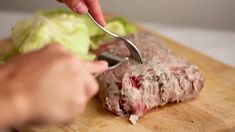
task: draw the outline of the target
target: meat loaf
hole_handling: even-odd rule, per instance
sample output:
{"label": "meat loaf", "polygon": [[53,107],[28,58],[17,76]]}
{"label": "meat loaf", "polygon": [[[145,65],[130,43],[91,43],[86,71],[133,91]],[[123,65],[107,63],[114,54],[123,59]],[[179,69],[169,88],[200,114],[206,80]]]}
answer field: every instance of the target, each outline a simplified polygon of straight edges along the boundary
{"label": "meat loaf", "polygon": [[[130,116],[131,123],[135,124],[139,117],[149,110],[155,107],[162,106],[168,103],[175,102],[180,102],[195,98],[199,93],[203,87],[204,79],[202,75],[196,66],[187,62],[186,60],[180,59],[172,55],[171,51],[160,41],[158,37],[145,32],[127,37],[132,41],[133,41],[140,50],[144,60],[144,64],[139,64],[132,60],[127,61],[119,67],[101,74],[98,78],[100,85],[99,97],[102,102],[103,106],[108,110],[120,116],[124,116],[125,115]],[[108,50],[114,54],[125,57],[130,55],[124,43],[120,40],[114,40],[107,42],[100,47],[98,51]]]}

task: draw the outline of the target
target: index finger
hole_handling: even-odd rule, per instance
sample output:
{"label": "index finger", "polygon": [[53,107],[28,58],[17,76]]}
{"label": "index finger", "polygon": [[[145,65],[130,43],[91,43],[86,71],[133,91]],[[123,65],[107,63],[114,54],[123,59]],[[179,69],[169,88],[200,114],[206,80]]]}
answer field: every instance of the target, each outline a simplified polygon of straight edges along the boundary
{"label": "index finger", "polygon": [[102,12],[101,7],[98,0],[85,0],[85,2],[89,10],[89,11],[96,21],[103,26],[105,26],[106,23]]}

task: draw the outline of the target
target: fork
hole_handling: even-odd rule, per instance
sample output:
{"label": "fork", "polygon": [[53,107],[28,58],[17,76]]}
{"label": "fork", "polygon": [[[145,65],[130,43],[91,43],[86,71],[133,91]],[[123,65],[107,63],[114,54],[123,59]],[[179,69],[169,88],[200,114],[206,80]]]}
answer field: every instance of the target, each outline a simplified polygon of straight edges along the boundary
{"label": "fork", "polygon": [[89,12],[87,14],[96,25],[102,30],[109,35],[115,38],[116,38],[120,39],[124,41],[126,46],[128,49],[131,55],[131,57],[139,63],[142,64],[143,62],[143,60],[139,50],[138,49],[134,44],[135,43],[133,43],[129,40],[125,38],[113,33],[109,31],[98,23],[92,16]]}

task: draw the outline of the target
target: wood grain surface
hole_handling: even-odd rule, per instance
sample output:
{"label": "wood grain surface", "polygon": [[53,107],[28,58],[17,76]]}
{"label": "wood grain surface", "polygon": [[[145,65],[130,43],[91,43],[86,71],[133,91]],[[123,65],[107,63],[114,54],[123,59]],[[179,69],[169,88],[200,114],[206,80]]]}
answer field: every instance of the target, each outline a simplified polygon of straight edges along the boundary
{"label": "wood grain surface", "polygon": [[[176,42],[161,35],[155,34],[158,36],[165,42],[168,47],[172,49],[173,53],[178,56],[184,58],[197,65],[202,72],[206,80],[205,85],[199,96],[195,99],[187,102],[175,104],[175,103],[154,109],[141,118],[136,125],[131,125],[129,122],[127,117],[119,117],[107,111],[101,107],[101,104],[98,99],[94,98],[89,103],[86,111],[83,115],[78,117],[75,121],[66,125],[60,125],[40,127],[35,127],[20,129],[19,132],[155,132],[159,131],[172,132],[190,132],[217,131],[235,131],[235,69],[229,66],[215,60],[198,52],[183,46]],[[4,53],[9,45],[11,45],[11,41],[9,39],[0,41],[0,49],[1,47],[0,55]]]}

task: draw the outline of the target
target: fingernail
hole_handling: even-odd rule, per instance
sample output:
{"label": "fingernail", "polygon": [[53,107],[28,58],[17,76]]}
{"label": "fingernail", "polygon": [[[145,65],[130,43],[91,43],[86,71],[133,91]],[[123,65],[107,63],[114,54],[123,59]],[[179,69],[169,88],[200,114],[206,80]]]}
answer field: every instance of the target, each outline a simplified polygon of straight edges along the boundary
{"label": "fingernail", "polygon": [[96,64],[101,65],[105,67],[108,67],[108,63],[105,61],[97,61]]}
{"label": "fingernail", "polygon": [[108,62],[104,61],[103,60],[104,65],[103,63],[104,67],[108,68]]}
{"label": "fingernail", "polygon": [[75,8],[75,11],[80,14],[84,14],[84,13],[88,12],[88,9],[86,5],[82,2],[78,2]]}

